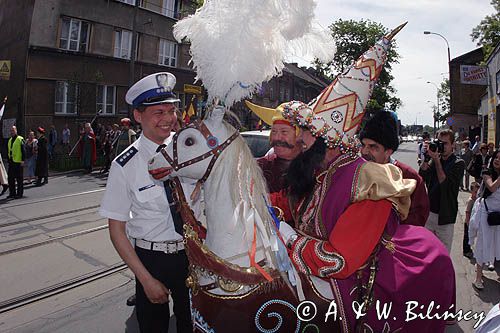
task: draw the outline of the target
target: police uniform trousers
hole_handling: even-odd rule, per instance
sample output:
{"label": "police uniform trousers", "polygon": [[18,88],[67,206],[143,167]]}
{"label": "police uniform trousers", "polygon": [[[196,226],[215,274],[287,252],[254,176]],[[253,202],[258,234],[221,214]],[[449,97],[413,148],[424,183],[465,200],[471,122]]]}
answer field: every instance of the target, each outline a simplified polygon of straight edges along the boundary
{"label": "police uniform trousers", "polygon": [[[173,310],[176,317],[177,333],[193,332],[190,308],[189,294],[189,290],[185,282],[188,275],[188,260],[185,251],[182,250],[177,253],[167,254],[163,252],[143,249],[136,246],[135,250],[140,260],[153,277],[160,281],[170,290],[174,305]],[[168,303],[162,304],[154,304],[149,301],[140,282],[136,278],[136,312],[141,333],[150,333],[168,332],[170,314]]]}
{"label": "police uniform trousers", "polygon": [[[11,160],[9,160],[8,173],[9,195],[22,197],[24,188],[23,181],[23,166],[19,163],[14,162]],[[16,180],[17,182],[17,193],[16,190]]]}

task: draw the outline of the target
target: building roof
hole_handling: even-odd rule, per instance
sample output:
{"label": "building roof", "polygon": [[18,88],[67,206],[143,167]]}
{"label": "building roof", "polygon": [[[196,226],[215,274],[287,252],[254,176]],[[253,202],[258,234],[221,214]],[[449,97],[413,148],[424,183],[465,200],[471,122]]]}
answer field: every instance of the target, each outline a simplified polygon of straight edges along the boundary
{"label": "building roof", "polygon": [[285,66],[284,71],[286,71],[299,78],[315,86],[325,87],[328,85],[315,76],[307,72],[307,70],[300,68],[297,63],[285,63]]}
{"label": "building roof", "polygon": [[[475,64],[476,64],[482,60],[484,56],[482,47],[473,50],[454,58],[449,62],[452,64],[473,64],[469,62],[473,62]],[[480,59],[479,61],[475,59]]]}

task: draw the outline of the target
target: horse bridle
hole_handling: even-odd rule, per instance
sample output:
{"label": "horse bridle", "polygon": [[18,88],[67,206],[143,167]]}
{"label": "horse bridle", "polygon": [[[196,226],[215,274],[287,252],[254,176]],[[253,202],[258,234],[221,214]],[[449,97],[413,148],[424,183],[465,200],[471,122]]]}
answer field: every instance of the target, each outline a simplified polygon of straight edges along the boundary
{"label": "horse bridle", "polygon": [[[198,182],[204,183],[209,176],[214,165],[221,153],[239,136],[239,132],[236,131],[220,145],[218,138],[214,136],[202,121],[198,119],[182,129],[173,136],[173,159],[169,156],[165,148],[160,150],[162,154],[176,172],[177,171],[185,167],[196,163],[206,159],[212,156],[212,158],[204,174]],[[178,163],[178,157],[177,140],[181,132],[190,128],[194,128],[201,132],[206,141],[207,145],[210,149],[208,152],[182,163]]]}

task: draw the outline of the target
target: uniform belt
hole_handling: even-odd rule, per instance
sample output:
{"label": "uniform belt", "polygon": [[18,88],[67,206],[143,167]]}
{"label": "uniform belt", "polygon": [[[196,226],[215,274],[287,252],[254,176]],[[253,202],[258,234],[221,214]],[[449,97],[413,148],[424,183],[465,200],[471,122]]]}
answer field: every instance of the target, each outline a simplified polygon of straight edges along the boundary
{"label": "uniform belt", "polygon": [[140,248],[148,250],[165,252],[167,254],[173,254],[177,253],[182,250],[184,250],[184,245],[183,240],[172,241],[158,242],[151,242],[146,240],[140,239],[135,239],[135,245]]}

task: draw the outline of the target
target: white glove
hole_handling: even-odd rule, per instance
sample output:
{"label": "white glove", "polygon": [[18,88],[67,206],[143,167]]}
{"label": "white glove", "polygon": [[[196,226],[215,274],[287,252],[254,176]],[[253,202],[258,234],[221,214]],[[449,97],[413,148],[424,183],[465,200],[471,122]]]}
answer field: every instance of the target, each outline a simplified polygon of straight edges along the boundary
{"label": "white glove", "polygon": [[292,236],[297,236],[297,233],[291,226],[284,222],[281,222],[279,227],[279,231],[285,243],[286,244],[287,244]]}

